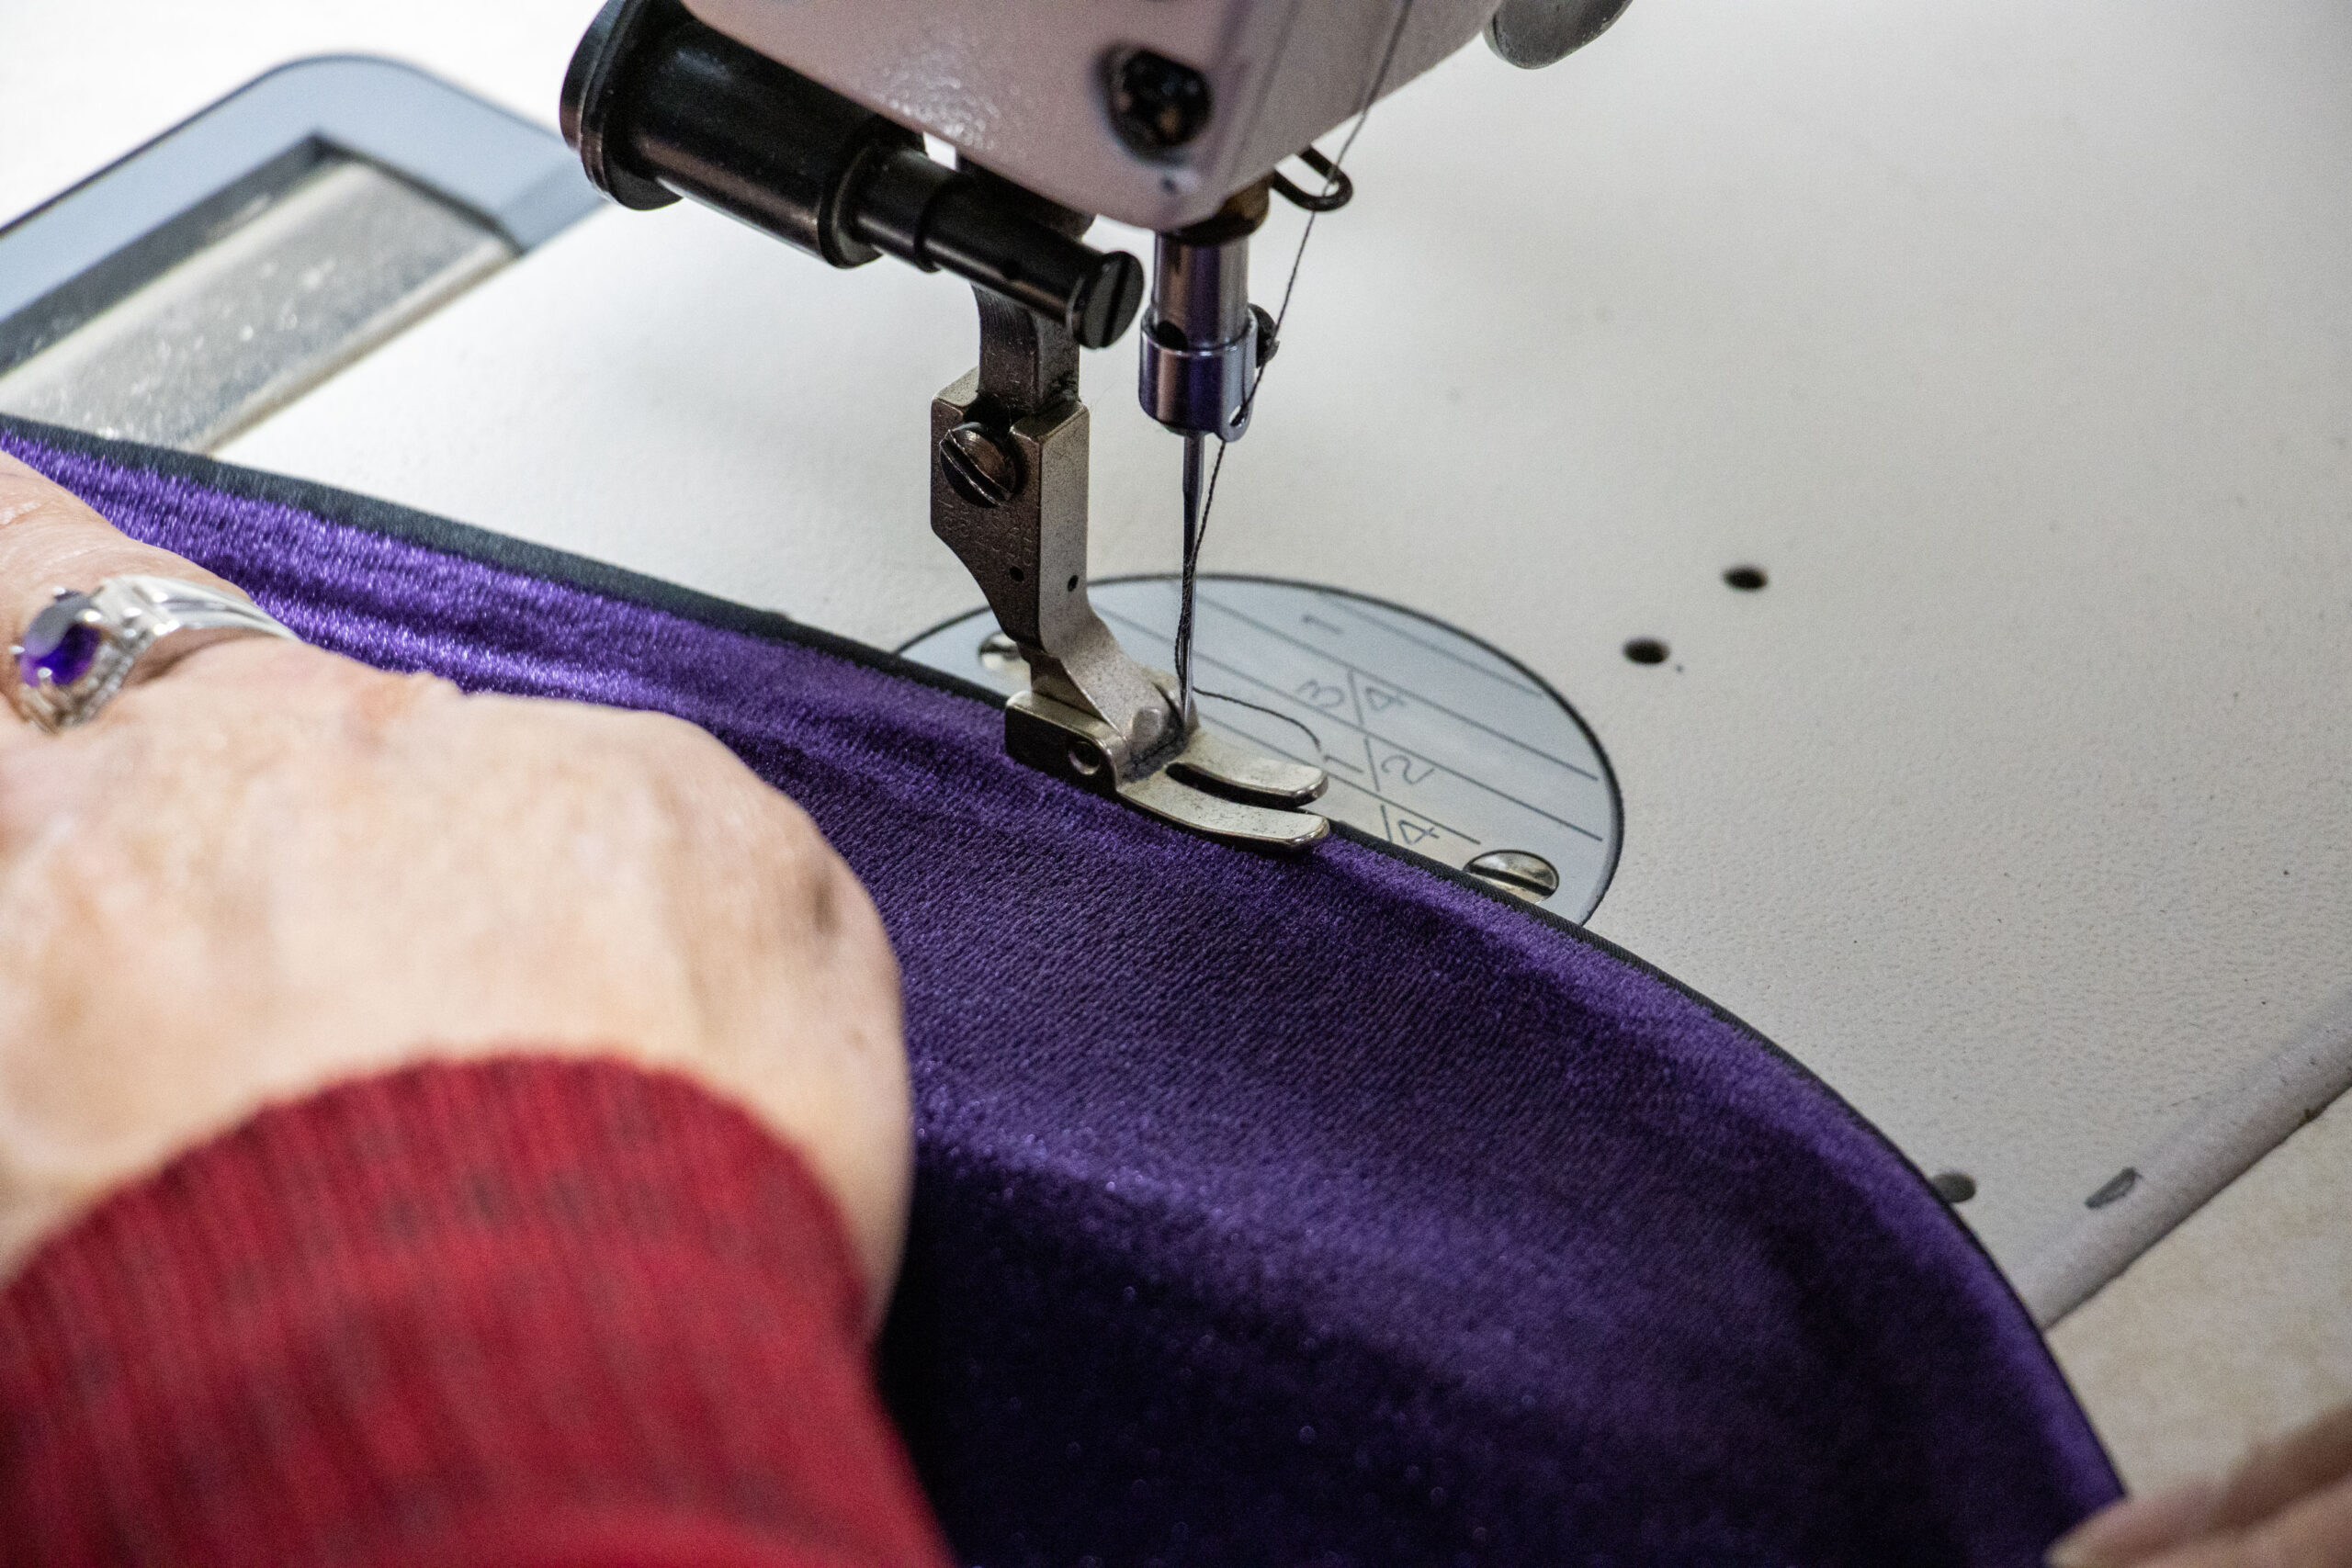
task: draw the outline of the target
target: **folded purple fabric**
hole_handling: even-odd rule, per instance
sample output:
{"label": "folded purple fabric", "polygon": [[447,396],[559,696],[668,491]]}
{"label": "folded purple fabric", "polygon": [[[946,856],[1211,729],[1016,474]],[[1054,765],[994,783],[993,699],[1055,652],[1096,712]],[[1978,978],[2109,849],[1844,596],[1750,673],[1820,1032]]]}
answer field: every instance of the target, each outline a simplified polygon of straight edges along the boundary
{"label": "folded purple fabric", "polygon": [[904,965],[921,1148],[911,1246],[881,1362],[886,1387],[958,1556],[989,1568],[1206,1564],[2033,1564],[2052,1538],[2118,1490],[2110,1467],[2026,1314],[1981,1250],[1904,1158],[1826,1088],[1756,1033],[1622,952],[1391,849],[1346,836],[1296,860],[1223,849],[1055,784],[1004,759],[992,698],[775,617],[367,499],[171,454],[0,423],[0,443],[144,537],[237,581],[308,640],[385,667],[434,670],[468,686],[666,710],[707,727],[808,808],[876,895]]}

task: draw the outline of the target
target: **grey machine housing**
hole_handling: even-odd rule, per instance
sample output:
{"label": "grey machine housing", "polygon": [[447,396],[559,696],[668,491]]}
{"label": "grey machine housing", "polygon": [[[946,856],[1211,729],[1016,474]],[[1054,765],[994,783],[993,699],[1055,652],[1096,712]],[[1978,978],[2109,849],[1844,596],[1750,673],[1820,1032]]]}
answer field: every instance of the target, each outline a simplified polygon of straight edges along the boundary
{"label": "grey machine housing", "polygon": [[[1002,177],[1075,209],[1165,233],[1209,218],[1235,193],[1364,107],[1403,0],[686,0],[689,10],[713,28],[899,123],[940,139]],[[1196,135],[1167,152],[1141,152],[1121,134],[1108,105],[1115,73],[1140,51],[1191,68],[1206,83],[1208,109]],[[1382,89],[1392,92],[1468,44],[1497,17],[1497,0],[1413,0]],[[1592,4],[1551,0],[1541,10],[1592,12]]]}

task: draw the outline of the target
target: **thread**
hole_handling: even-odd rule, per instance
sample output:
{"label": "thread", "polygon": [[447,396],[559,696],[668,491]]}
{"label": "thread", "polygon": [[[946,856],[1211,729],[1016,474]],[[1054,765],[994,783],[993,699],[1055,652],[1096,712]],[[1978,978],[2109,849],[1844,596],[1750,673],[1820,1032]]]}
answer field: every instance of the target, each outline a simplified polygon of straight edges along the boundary
{"label": "thread", "polygon": [[1180,707],[1188,734],[1194,721],[1193,704],[1194,689],[1192,666],[1194,602],[1194,565],[1197,561],[1201,526],[1204,519],[1203,473],[1205,436],[1196,434],[1184,436],[1182,487],[1183,516],[1182,558],[1185,564],[1174,650],[1174,663],[1180,689]]}
{"label": "thread", "polygon": [[1325,755],[1318,733],[1302,720],[1268,705],[1231,694],[1200,687],[1195,694],[1200,699],[1223,702],[1264,715],[1284,723],[1306,736],[1315,757],[1319,758]]}
{"label": "thread", "polygon": [[[1209,469],[1204,492],[1199,479],[1205,437],[1193,435],[1186,440],[1184,487],[1185,523],[1182,552],[1180,609],[1173,656],[1180,689],[1180,708],[1189,727],[1193,714],[1193,651],[1198,562],[1230,441],[1219,436],[1216,460]],[[1326,200],[1338,188],[1347,159],[1385,88],[1416,1],[1400,0],[1379,64],[1353,121],[1331,164],[1321,195]],[[1302,273],[1304,259],[1322,211],[1310,209],[1291,265],[1275,320],[1274,339],[1279,344]],[[1241,406],[1244,422],[1250,415],[1270,364],[1261,361]]]}

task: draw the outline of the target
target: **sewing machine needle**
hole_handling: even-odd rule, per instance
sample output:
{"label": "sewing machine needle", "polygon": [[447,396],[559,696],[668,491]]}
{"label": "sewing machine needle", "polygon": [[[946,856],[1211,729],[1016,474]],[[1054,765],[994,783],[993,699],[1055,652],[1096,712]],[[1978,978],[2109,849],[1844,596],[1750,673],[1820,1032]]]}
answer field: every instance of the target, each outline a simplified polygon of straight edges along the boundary
{"label": "sewing machine needle", "polygon": [[1206,436],[1195,434],[1185,435],[1182,479],[1183,520],[1182,563],[1180,612],[1175,652],[1180,693],[1180,710],[1189,730],[1193,714],[1193,649],[1196,566],[1200,544],[1201,513]]}

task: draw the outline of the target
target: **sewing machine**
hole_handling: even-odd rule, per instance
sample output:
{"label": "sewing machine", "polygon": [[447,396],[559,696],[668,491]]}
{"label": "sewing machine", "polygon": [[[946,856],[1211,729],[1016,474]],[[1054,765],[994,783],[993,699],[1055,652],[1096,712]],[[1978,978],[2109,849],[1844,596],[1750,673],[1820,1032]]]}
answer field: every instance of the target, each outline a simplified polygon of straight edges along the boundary
{"label": "sewing machine", "polygon": [[[2322,1116],[2352,1058],[2352,790],[2346,789],[2347,280],[2347,35],[2319,0],[2268,0],[2233,12],[2011,0],[1939,17],[1854,0],[1641,7],[1555,71],[1512,72],[1470,44],[1491,19],[1502,51],[1535,62],[1606,17],[1546,33],[1514,9],[1417,4],[1365,137],[1347,164],[1356,199],[1320,221],[1277,365],[1226,468],[1201,593],[1197,707],[1168,699],[1184,443],[1236,423],[1266,340],[1227,245],[1161,245],[1278,167],[1312,201],[1330,182],[1290,157],[1353,114],[1385,48],[1384,4],[1329,24],[1325,77],[1272,89],[1248,26],[1287,6],[1089,5],[1052,28],[962,37],[923,6],[870,4],[830,35],[818,5],[697,6],[710,55],[787,65],[937,196],[953,186],[1068,264],[1058,330],[1114,346],[1062,355],[1025,306],[980,359],[1036,388],[1091,353],[1091,515],[1030,483],[1070,471],[1071,426],[923,396],[968,367],[971,308],[910,234],[876,229],[856,243],[918,260],[836,272],[688,201],[650,215],[525,200],[572,152],[544,130],[508,183],[454,197],[428,278],[302,383],[184,443],[407,502],[757,604],[1038,701],[1035,760],[1085,788],[1163,781],[1177,815],[1246,808],[1285,835],[1343,820],[1488,877],[1628,947],[1756,1024],[1838,1089],[1933,1176],[2045,1320],[2134,1479],[2182,1474],[2352,1391],[2344,1111]],[[345,48],[413,57],[524,116],[551,123],[588,5],[366,8],[246,0],[239,26],[125,0],[27,20],[0,67],[0,211],[20,212],[286,58]],[[426,233],[412,197],[470,176],[387,142],[306,179],[300,202],[350,201]],[[1307,215],[1277,196],[1250,246],[1269,308]],[[1262,115],[1209,114],[1171,158],[1121,133],[1119,101],[1181,136],[1191,105],[1253,101]],[[1198,94],[1171,73],[1111,69],[1126,48],[1195,71]],[[1267,763],[1286,787],[1236,800],[1228,773]],[[1035,556],[990,554],[975,540],[1034,526]],[[1178,770],[1204,734],[1247,752]],[[922,90],[922,64],[994,96]],[[1082,239],[1057,207],[1106,215]],[[115,74],[74,69],[105,40]]]}
{"label": "sewing machine", "polygon": [[[610,0],[572,60],[562,94],[562,128],[598,188],[627,208],[659,209],[687,196],[845,269],[891,255],[928,272],[949,271],[976,288],[981,363],[933,402],[931,526],[971,571],[1027,677],[1007,701],[1007,749],[1022,761],[1192,829],[1233,841],[1297,850],[1320,840],[1329,823],[1307,808],[1329,785],[1318,735],[1310,758],[1270,756],[1201,724],[1192,679],[1193,565],[1213,490],[1205,446],[1244,435],[1280,323],[1250,296],[1250,250],[1276,195],[1317,215],[1345,206],[1347,177],[1312,141],[1483,32],[1514,64],[1550,65],[1608,28],[1624,0],[1398,0],[1389,7],[1306,0],[968,16],[922,3],[808,5],[763,0]],[[1090,417],[1079,395],[1081,350],[1105,349],[1125,335],[1144,302],[1143,269],[1133,257],[1080,242],[1099,214],[1156,232],[1148,305],[1138,335],[1142,408],[1184,441],[1184,552],[1172,678],[1130,656],[1089,601]],[[1556,893],[1556,866],[1524,849],[1482,857],[1503,885]],[[1311,192],[1279,169],[1295,155],[1320,177]],[[924,135],[955,148],[954,166],[927,155]]]}

